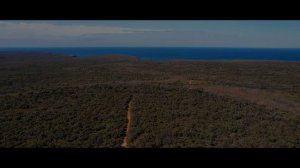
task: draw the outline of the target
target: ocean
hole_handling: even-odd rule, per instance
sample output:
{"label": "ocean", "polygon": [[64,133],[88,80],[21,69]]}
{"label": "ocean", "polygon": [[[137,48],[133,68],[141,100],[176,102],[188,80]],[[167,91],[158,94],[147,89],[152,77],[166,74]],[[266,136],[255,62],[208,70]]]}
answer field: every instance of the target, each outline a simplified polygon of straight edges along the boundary
{"label": "ocean", "polygon": [[78,48],[72,48],[0,48],[0,52],[6,52],[10,51],[15,52],[21,51],[22,52],[38,52],[58,54],[69,55],[80,57],[97,56],[101,56],[111,54],[118,54],[125,55],[134,56],[142,60],[157,60],[161,61],[166,60],[259,60],[294,61],[300,61],[300,49],[277,49],[255,48],[193,48],[181,47],[177,48],[173,47],[112,47],[76,47]]}

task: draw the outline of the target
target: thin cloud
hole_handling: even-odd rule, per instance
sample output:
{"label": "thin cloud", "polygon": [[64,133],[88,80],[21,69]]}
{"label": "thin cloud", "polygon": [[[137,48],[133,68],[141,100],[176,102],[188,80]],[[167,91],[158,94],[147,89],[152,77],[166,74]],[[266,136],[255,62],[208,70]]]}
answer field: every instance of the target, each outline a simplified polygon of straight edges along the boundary
{"label": "thin cloud", "polygon": [[86,36],[106,34],[125,34],[140,33],[153,32],[157,32],[168,31],[161,29],[140,29],[121,27],[98,26],[76,25],[57,25],[46,23],[30,23],[20,22],[20,23],[5,21],[0,21],[0,38],[41,38],[45,37],[49,38],[54,37],[75,37]]}

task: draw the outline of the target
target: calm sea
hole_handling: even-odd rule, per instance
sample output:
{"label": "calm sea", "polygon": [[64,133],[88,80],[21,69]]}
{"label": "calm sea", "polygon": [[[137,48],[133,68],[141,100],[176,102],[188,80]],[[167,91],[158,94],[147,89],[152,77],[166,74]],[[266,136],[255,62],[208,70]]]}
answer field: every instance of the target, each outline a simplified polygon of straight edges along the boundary
{"label": "calm sea", "polygon": [[137,48],[133,48],[129,47],[125,48],[115,47],[103,47],[101,48],[0,48],[0,52],[5,51],[40,52],[59,54],[74,55],[80,57],[94,56],[98,56],[110,54],[118,54],[134,56],[140,59],[145,60],[237,60],[270,60],[293,61],[300,61],[300,49],[262,49],[231,48],[155,48],[157,47],[149,48],[150,47],[144,48],[141,47]]}

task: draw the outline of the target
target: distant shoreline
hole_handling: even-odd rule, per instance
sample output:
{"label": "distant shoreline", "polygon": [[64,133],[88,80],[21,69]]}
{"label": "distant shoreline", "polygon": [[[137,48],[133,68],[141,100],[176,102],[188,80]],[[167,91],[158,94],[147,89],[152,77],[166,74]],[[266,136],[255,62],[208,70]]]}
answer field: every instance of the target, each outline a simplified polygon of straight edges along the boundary
{"label": "distant shoreline", "polygon": [[228,48],[224,49],[220,48],[165,48],[117,48],[111,47],[109,48],[38,48],[26,48],[6,49],[0,48],[0,54],[24,54],[28,55],[32,54],[35,55],[42,54],[40,55],[63,56],[68,56],[78,58],[90,58],[106,56],[110,55],[127,56],[134,57],[139,60],[148,61],[261,61],[273,61],[290,62],[300,62],[300,49],[254,49]]}

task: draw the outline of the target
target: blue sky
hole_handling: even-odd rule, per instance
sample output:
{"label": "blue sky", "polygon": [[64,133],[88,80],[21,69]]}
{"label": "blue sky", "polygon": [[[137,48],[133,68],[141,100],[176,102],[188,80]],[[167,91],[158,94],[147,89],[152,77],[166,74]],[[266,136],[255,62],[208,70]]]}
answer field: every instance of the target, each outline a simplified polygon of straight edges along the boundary
{"label": "blue sky", "polygon": [[165,20],[157,21],[153,20],[149,21],[131,20],[123,21],[119,20],[95,21],[38,21],[0,21],[0,47],[116,47],[120,46],[125,47],[229,47],[264,48],[300,48],[300,21],[269,21],[265,20],[255,21],[236,21],[232,20],[228,21],[224,20],[202,21],[193,20],[171,21]]}

